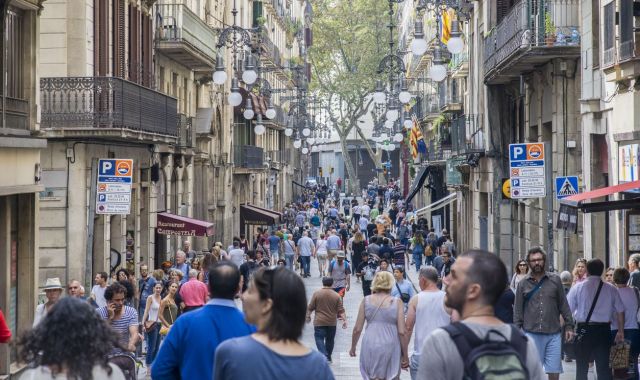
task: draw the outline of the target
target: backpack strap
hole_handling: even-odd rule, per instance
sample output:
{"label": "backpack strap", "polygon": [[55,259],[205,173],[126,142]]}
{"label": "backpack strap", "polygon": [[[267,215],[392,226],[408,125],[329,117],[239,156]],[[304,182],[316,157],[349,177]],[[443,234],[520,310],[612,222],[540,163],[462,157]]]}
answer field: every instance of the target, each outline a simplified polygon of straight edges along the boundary
{"label": "backpack strap", "polygon": [[463,359],[468,357],[471,350],[483,342],[472,330],[461,322],[456,322],[449,325],[442,327],[450,336],[457,348],[460,355]]}
{"label": "backpack strap", "polygon": [[520,356],[522,360],[522,364],[524,368],[527,368],[526,364],[527,360],[527,344],[528,340],[527,336],[522,333],[515,325],[511,325],[511,337],[510,342],[512,346]]}

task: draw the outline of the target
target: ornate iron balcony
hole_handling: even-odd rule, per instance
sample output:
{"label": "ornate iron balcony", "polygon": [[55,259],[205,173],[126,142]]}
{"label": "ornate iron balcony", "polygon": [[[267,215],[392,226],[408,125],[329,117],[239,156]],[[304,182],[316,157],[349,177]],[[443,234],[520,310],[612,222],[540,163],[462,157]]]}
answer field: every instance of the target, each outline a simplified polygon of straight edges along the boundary
{"label": "ornate iron balcony", "polygon": [[469,153],[482,152],[485,150],[484,145],[484,133],[482,127],[482,115],[478,115],[466,114],[452,120],[450,126],[452,146],[452,151],[454,155],[463,155]]}
{"label": "ornate iron balcony", "polygon": [[262,169],[264,164],[264,152],[263,148],[250,145],[234,145],[234,163],[235,167],[253,169]]}
{"label": "ornate iron balcony", "polygon": [[484,70],[486,83],[505,83],[517,78],[521,74],[530,70],[535,66],[543,64],[555,58],[574,58],[580,56],[579,9],[579,2],[575,0],[548,0],[544,2],[533,0],[520,0],[492,30],[484,40]]}
{"label": "ornate iron balcony", "polygon": [[89,128],[127,129],[173,136],[177,136],[177,103],[176,99],[137,84],[115,77],[56,77],[40,79],[42,113],[41,111],[42,128],[62,129]]}

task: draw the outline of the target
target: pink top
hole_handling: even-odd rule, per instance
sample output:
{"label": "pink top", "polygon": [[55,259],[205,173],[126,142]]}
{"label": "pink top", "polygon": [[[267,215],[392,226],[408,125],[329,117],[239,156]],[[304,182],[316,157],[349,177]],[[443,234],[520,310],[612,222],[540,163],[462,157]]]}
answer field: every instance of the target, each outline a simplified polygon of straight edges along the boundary
{"label": "pink top", "polygon": [[208,295],[208,290],[207,285],[200,281],[195,278],[191,278],[191,279],[181,286],[180,293],[184,303],[188,307],[200,306],[204,305],[207,301]]}
{"label": "pink top", "polygon": [[0,343],[6,343],[10,341],[12,335],[10,330],[7,325],[3,314],[1,310],[0,311]]}

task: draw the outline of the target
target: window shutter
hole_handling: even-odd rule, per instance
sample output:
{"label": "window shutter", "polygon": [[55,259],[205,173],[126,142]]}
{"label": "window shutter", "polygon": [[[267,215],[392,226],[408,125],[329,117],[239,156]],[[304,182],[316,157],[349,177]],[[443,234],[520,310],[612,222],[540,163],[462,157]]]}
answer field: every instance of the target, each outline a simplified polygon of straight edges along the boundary
{"label": "window shutter", "polygon": [[255,27],[259,26],[258,25],[258,18],[263,17],[263,5],[262,1],[254,1],[253,4],[253,22],[252,26]]}
{"label": "window shutter", "polygon": [[142,50],[142,84],[146,87],[152,87],[152,29],[151,16],[144,14],[142,17]]}
{"label": "window shutter", "polygon": [[125,76],[125,11],[124,0],[113,0],[113,76],[124,78]]}
{"label": "window shutter", "polygon": [[109,21],[108,0],[94,0],[94,76],[104,76],[108,75],[108,50],[109,38],[108,31]]}

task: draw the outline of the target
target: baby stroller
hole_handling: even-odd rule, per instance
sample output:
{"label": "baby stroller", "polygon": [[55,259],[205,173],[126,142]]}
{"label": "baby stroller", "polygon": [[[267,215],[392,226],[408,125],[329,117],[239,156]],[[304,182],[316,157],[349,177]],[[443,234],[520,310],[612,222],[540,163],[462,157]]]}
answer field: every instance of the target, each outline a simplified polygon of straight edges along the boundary
{"label": "baby stroller", "polygon": [[132,354],[125,352],[117,352],[119,353],[114,353],[108,356],[108,362],[114,364],[120,368],[123,372],[126,380],[137,380],[138,368],[142,363],[138,360]]}

